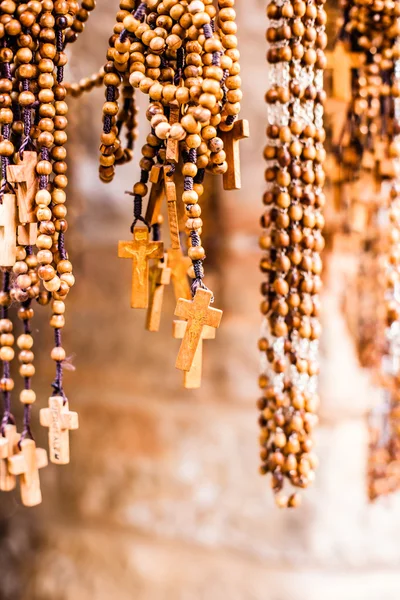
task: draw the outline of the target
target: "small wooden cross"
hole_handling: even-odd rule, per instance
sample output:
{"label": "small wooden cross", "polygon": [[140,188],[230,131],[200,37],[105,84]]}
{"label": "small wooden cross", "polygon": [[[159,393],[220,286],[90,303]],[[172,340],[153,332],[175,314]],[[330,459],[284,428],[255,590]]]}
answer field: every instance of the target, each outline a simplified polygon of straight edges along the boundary
{"label": "small wooden cross", "polygon": [[40,410],[40,422],[42,426],[49,428],[49,443],[50,459],[52,463],[64,465],[70,463],[69,438],[69,431],[78,429],[79,425],[78,414],[69,410],[68,402],[65,402],[63,397],[59,396],[54,396],[49,398],[49,407]]}
{"label": "small wooden cross", "polygon": [[38,187],[38,178],[36,172],[36,168],[38,160],[36,152],[32,152],[24,151],[22,161],[17,154],[16,165],[9,165],[7,168],[7,179],[15,187],[18,205],[18,219],[21,224],[32,223],[36,222],[35,205],[35,198]]}
{"label": "small wooden cross", "polygon": [[164,252],[163,243],[156,241],[149,241],[149,232],[147,227],[138,227],[134,229],[133,237],[133,241],[119,241],[118,257],[123,258],[127,258],[132,259],[132,285],[131,308],[148,308],[149,298],[149,259],[162,259]]}
{"label": "small wooden cross", "polygon": [[350,102],[352,98],[352,73],[353,69],[359,69],[362,65],[362,55],[359,53],[354,53],[347,51],[343,43],[337,43],[333,51],[326,53],[327,61],[327,69],[332,69],[332,90],[334,98],[341,101]]}
{"label": "small wooden cross", "polygon": [[181,298],[189,300],[192,298],[188,277],[188,271],[192,263],[191,259],[187,256],[184,256],[181,248],[175,249],[170,248],[167,252],[168,254],[168,265],[171,270],[171,278],[174,290],[175,297],[177,301]]}
{"label": "small wooden cross", "polygon": [[163,166],[157,164],[152,167],[150,174],[151,189],[146,212],[145,219],[150,225],[157,224],[161,209],[162,203],[164,195],[163,182],[162,178]]}
{"label": "small wooden cross", "polygon": [[9,472],[8,463],[8,459],[18,451],[17,445],[21,436],[17,432],[16,426],[11,424],[5,425],[4,437],[0,437],[0,491],[10,491],[14,489],[16,485],[16,477]]}
{"label": "small wooden cross", "polygon": [[10,474],[20,476],[21,497],[23,505],[28,506],[35,506],[41,503],[42,499],[39,475],[39,469],[46,467],[48,463],[47,454],[45,450],[40,448],[36,448],[35,440],[25,439],[20,443],[21,449],[20,453],[13,455],[8,461]]}
{"label": "small wooden cross", "polygon": [[4,194],[2,202],[0,205],[0,267],[10,267],[14,265],[16,261],[16,250],[17,242],[16,238],[17,226],[16,203],[16,196],[13,194]]}
{"label": "small wooden cross", "polygon": [[[168,139],[167,143],[166,152],[166,161],[170,162],[179,163],[179,141],[177,140]],[[179,102],[175,101],[170,104],[170,113],[169,124],[172,125],[178,123],[180,119],[180,107]]]}
{"label": "small wooden cross", "polygon": [[222,311],[210,307],[212,296],[212,291],[198,288],[192,302],[184,299],[179,299],[177,305],[175,314],[178,318],[187,320],[187,325],[176,362],[176,368],[184,371],[188,371],[192,368],[196,352],[202,337],[203,329],[206,325],[213,328],[219,328],[222,317]]}
{"label": "small wooden cross", "polygon": [[[191,369],[188,371],[184,371],[184,387],[187,389],[198,389],[201,387],[202,371],[203,340],[215,339],[216,335],[216,330],[212,327],[206,325],[203,329],[200,341],[197,347]],[[183,339],[185,334],[188,323],[185,321],[175,320],[173,323],[173,334],[175,339]]]}
{"label": "small wooden cross", "polygon": [[223,176],[223,184],[224,190],[237,190],[241,189],[241,178],[240,155],[240,140],[250,137],[249,124],[248,120],[239,120],[241,121],[236,121],[231,131],[221,132],[221,137],[224,143],[224,150],[226,154],[226,159],[228,166],[228,170]]}
{"label": "small wooden cross", "polygon": [[177,204],[176,187],[172,176],[169,175],[170,170],[170,166],[164,166],[164,185],[167,207],[171,244],[172,249],[180,249],[181,247],[179,232],[179,226],[177,210]]}
{"label": "small wooden cross", "polygon": [[156,264],[150,267],[150,293],[149,306],[146,321],[146,329],[151,332],[158,332],[160,325],[165,285],[169,285],[171,278],[171,270],[168,266],[168,254],[164,254],[164,261],[160,261]]}

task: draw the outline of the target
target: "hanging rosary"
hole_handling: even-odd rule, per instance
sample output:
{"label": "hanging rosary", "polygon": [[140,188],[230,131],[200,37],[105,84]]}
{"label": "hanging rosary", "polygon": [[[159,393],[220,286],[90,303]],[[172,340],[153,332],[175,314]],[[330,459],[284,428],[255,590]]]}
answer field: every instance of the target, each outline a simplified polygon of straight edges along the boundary
{"label": "hanging rosary", "polygon": [[268,186],[263,199],[265,211],[261,219],[263,230],[259,244],[263,252],[260,267],[265,278],[260,289],[264,298],[261,307],[263,318],[259,348],[261,356],[261,372],[259,380],[262,396],[257,403],[260,414],[261,474],[271,473],[272,486],[278,507],[296,507],[300,501],[298,493],[282,494],[286,479],[295,488],[305,488],[314,481],[317,459],[313,451],[313,431],[318,421],[317,412],[319,401],[317,393],[318,359],[321,274],[322,266],[320,254],[325,246],[321,231],[324,225],[322,210],[326,201],[322,189],[325,177],[322,165],[325,160],[323,118],[323,70],[326,64],[324,52],[327,42],[324,0],[272,0],[267,7],[267,30],[269,74],[269,88],[266,95],[268,108],[267,143],[263,154],[268,164],[264,175]]}
{"label": "hanging rosary", "polygon": [[[54,332],[55,341],[51,356],[57,367],[48,408],[40,410],[40,423],[49,430],[49,451],[51,463],[64,464],[69,463],[69,431],[78,428],[78,414],[71,411],[64,391],[62,374],[67,354],[62,345],[61,333],[65,323],[65,299],[75,282],[65,245],[66,220],[67,154],[65,149],[68,105],[65,100],[64,69],[67,62],[66,43],[75,41],[95,4],[95,0],[83,0],[80,7],[78,2],[70,0],[32,0],[24,4],[3,0],[1,4],[0,29],[0,114],[1,136],[0,146],[1,166],[0,209],[0,265],[2,272],[0,335],[0,357],[2,364],[0,387],[3,399],[0,445],[0,490],[9,491],[15,488],[17,475],[19,477],[22,503],[28,507],[41,503],[39,470],[47,465],[47,451],[36,446],[31,428],[31,410],[36,398],[31,381],[35,373],[32,329],[33,303],[51,307],[50,324]],[[20,434],[12,410],[14,382],[10,375],[11,362],[15,359],[13,324],[10,317],[15,308],[21,324],[16,331],[19,367],[22,384],[19,398],[24,407],[23,426]]]}
{"label": "hanging rosary", "polygon": [[[106,99],[103,109],[103,132],[101,136],[100,178],[105,182],[112,181],[117,166],[131,160],[136,128],[135,89],[150,96],[146,116],[151,128],[141,151],[140,179],[133,187],[133,219],[130,230],[134,240],[119,242],[118,256],[132,261],[131,308],[147,309],[146,328],[156,333],[160,324],[165,286],[171,282],[177,301],[173,333],[175,338],[182,340],[175,367],[184,372],[184,384],[188,389],[201,387],[202,340],[213,339],[222,319],[222,311],[212,308],[213,294],[203,282],[205,250],[201,242],[202,225],[200,199],[204,192],[203,182],[206,172],[223,176],[224,189],[231,190],[240,188],[239,140],[248,137],[248,122],[237,120],[242,96],[239,59],[237,45],[234,0],[219,0],[217,9],[211,0],[186,2],[151,0],[140,2],[121,2],[103,73]],[[167,212],[170,247],[166,249],[162,240],[163,204]],[[182,205],[178,204],[178,182],[183,184]],[[188,238],[186,253],[181,233],[184,229]],[[121,136],[124,129],[126,140],[125,147]]]}

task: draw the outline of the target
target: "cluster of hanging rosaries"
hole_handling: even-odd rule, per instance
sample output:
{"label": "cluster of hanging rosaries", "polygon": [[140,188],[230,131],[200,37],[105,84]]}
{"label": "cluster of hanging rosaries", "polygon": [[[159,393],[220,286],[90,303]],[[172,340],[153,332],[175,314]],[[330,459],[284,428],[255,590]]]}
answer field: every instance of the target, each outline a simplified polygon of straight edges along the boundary
{"label": "cluster of hanging rosaries", "polygon": [[[184,372],[185,388],[200,388],[203,340],[214,339],[223,315],[205,281],[201,209],[206,174],[222,175],[225,190],[240,189],[239,141],[249,136],[248,122],[239,118],[242,97],[235,0],[121,0],[105,62],[99,74],[73,85],[63,81],[68,48],[83,31],[96,0],[1,0],[0,5],[0,123],[1,127],[0,260],[2,275],[0,335],[1,387],[3,402],[0,443],[0,490],[13,491],[18,476],[23,504],[31,507],[41,502],[39,471],[48,464],[47,451],[36,447],[30,421],[36,397],[31,383],[35,373],[32,322],[36,303],[49,307],[54,339],[55,376],[48,407],[40,410],[40,423],[49,430],[49,460],[57,465],[69,463],[69,432],[78,428],[78,414],[70,410],[62,376],[66,355],[61,339],[67,296],[75,282],[66,247],[67,215],[67,98],[105,85],[100,154],[100,179],[106,183],[113,179],[117,166],[132,160],[137,130],[136,89],[149,96],[148,108],[139,125],[149,132],[139,158],[140,178],[132,187],[133,219],[127,226],[127,240],[119,242],[118,256],[132,261],[131,307],[147,309],[146,328],[153,332],[159,329],[165,285],[172,285],[176,298],[174,337],[182,341],[175,365]],[[312,436],[318,421],[318,348],[323,239],[325,133],[323,124],[325,51],[327,45],[325,0],[270,0],[267,4],[267,102],[268,108],[264,207],[261,238],[262,303],[261,362],[259,411],[262,474],[270,473],[277,505],[296,507],[300,499],[295,490],[312,484],[317,465]],[[396,488],[395,467],[400,440],[398,389],[400,326],[399,250],[400,62],[400,0],[348,0],[342,2],[341,57],[348,57],[348,114],[335,149],[335,161],[343,167],[335,182],[339,199],[346,195],[346,209],[357,213],[357,199],[350,192],[362,177],[375,177],[374,189],[380,188],[380,205],[363,204],[365,243],[371,223],[386,223],[373,229],[378,240],[362,247],[377,270],[381,264],[385,283],[380,299],[386,308],[385,321],[366,331],[364,322],[357,327],[358,341],[381,334],[383,351],[374,364],[387,395],[383,421],[372,426],[370,492],[372,498]],[[24,406],[23,423],[17,423],[12,410],[16,394],[10,372],[13,359],[19,359],[19,398]],[[285,483],[293,490],[286,494]]]}

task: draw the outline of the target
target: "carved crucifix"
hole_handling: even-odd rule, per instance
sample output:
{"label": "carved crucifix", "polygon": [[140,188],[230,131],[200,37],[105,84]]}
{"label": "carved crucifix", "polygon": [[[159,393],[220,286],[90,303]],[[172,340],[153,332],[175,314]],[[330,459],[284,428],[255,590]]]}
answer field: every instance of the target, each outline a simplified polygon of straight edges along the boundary
{"label": "carved crucifix", "polygon": [[150,267],[150,296],[146,322],[146,329],[151,332],[158,332],[160,325],[165,286],[170,284],[171,276],[171,270],[168,266],[168,255],[164,254],[164,261],[160,261],[156,264]]}
{"label": "carved crucifix", "polygon": [[49,443],[50,459],[52,463],[64,465],[70,463],[69,440],[69,431],[78,429],[79,425],[78,414],[69,410],[68,402],[64,401],[64,398],[60,396],[54,396],[49,398],[49,407],[40,410],[40,422],[42,426],[49,428]]}
{"label": "carved crucifix", "polygon": [[[192,366],[189,371],[184,371],[184,387],[187,389],[197,389],[201,388],[202,372],[203,340],[208,340],[215,339],[216,335],[216,330],[212,327],[206,325],[203,329],[201,337],[194,357]],[[175,321],[173,323],[173,334],[175,339],[183,339],[186,331],[187,325],[186,321]]]}
{"label": "carved crucifix", "polygon": [[232,129],[225,132],[221,132],[221,137],[224,143],[224,150],[226,154],[226,159],[228,166],[228,170],[223,176],[223,184],[224,190],[237,190],[241,189],[240,147],[240,140],[250,137],[249,124],[248,120],[239,120],[241,121],[236,121]]}
{"label": "carved crucifix", "polygon": [[177,359],[176,364],[176,368],[184,371],[188,371],[192,368],[197,349],[202,337],[204,327],[208,326],[215,329],[219,327],[222,317],[222,311],[210,307],[212,296],[212,292],[198,287],[193,301],[189,301],[184,299],[179,299],[176,307],[175,314],[178,318],[187,320],[187,324]]}
{"label": "carved crucifix", "polygon": [[21,160],[18,155],[16,159],[16,164],[7,166],[7,180],[15,187],[18,207],[18,243],[22,245],[30,245],[36,243],[37,232],[37,228],[35,208],[35,198],[38,187],[38,179],[36,171],[37,161],[37,153],[25,151]]}
{"label": "carved crucifix", "polygon": [[17,445],[21,436],[17,432],[16,425],[9,424],[4,427],[4,437],[0,437],[0,491],[10,491],[14,489],[16,485],[16,477],[9,472],[8,463],[8,459],[12,457],[18,450]]}
{"label": "carved crucifix", "polygon": [[8,460],[9,470],[12,475],[20,476],[21,497],[23,505],[28,506],[35,506],[41,503],[42,499],[41,491],[40,487],[39,470],[47,466],[48,463],[46,450],[37,447],[33,439],[25,439],[20,443],[21,451],[13,456]]}
{"label": "carved crucifix", "polygon": [[16,203],[16,196],[13,194],[4,194],[0,208],[0,267],[12,267],[16,261],[16,238],[17,226]]}
{"label": "carved crucifix", "polygon": [[167,252],[168,254],[168,265],[171,270],[171,278],[174,290],[175,297],[177,301],[181,298],[189,300],[192,298],[188,277],[188,271],[192,264],[191,259],[187,256],[184,255],[181,248],[175,249],[170,248]]}
{"label": "carved crucifix", "polygon": [[164,251],[162,242],[154,241],[149,241],[149,232],[147,227],[138,227],[134,229],[133,237],[133,241],[119,241],[118,257],[123,258],[127,258],[132,259],[132,285],[131,308],[148,308],[149,298],[149,259],[162,259]]}

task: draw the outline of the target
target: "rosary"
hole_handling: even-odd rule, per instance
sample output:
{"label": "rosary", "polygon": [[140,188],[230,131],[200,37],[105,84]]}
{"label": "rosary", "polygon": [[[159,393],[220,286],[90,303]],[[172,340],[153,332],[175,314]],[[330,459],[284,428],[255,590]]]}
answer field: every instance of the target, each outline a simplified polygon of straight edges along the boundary
{"label": "rosary", "polygon": [[[202,210],[206,216],[207,174],[221,175],[225,191],[241,189],[240,141],[249,137],[249,123],[239,117],[242,97],[235,0],[121,0],[106,54],[106,62],[98,73],[77,83],[63,82],[68,48],[82,33],[96,0],[1,0],[0,5],[0,146],[1,168],[0,205],[0,265],[2,272],[0,335],[1,387],[3,406],[0,441],[0,490],[12,491],[19,476],[22,503],[29,507],[41,503],[39,472],[48,464],[47,450],[36,447],[31,426],[31,412],[36,396],[31,383],[35,374],[32,327],[35,303],[51,307],[50,324],[54,333],[55,376],[48,406],[40,410],[40,424],[48,429],[50,462],[61,465],[69,463],[69,432],[78,428],[78,415],[70,409],[63,383],[63,370],[68,363],[60,335],[65,324],[65,299],[75,282],[66,247],[67,131],[68,95],[77,97],[103,85],[105,93],[100,144],[99,177],[106,184],[114,179],[118,166],[133,161],[139,125],[148,129],[139,160],[140,178],[127,193],[133,209],[127,239],[118,243],[118,257],[131,260],[131,308],[146,310],[145,325],[149,333],[160,330],[165,289],[172,286],[176,302],[172,331],[181,344],[175,361],[187,390],[201,387],[203,341],[215,339],[223,313],[213,306],[214,296],[205,281]],[[325,0],[267,0],[267,105],[264,212],[261,218],[262,322],[260,340],[259,410],[261,475],[269,474],[277,507],[298,507],[301,501],[298,490],[313,484],[318,461],[314,448],[314,431],[318,423],[318,382],[324,212],[325,163],[341,167],[332,177],[337,208],[347,231],[360,233],[365,262],[355,283],[358,295],[365,294],[364,281],[373,271],[383,287],[375,286],[354,327],[359,349],[369,340],[361,360],[378,374],[386,404],[369,416],[371,437],[368,488],[371,499],[400,487],[400,397],[397,387],[400,381],[400,258],[398,247],[400,240],[400,0],[342,0],[343,24],[333,53],[327,54]],[[327,163],[324,123],[324,69],[333,68],[333,95],[349,103],[346,121],[334,130],[332,161]],[[17,341],[23,422],[20,428],[13,414],[14,382],[10,374]],[[138,91],[149,96],[144,119],[139,119],[135,98]],[[368,319],[374,306],[384,306],[384,319]],[[380,192],[366,201],[360,186],[368,180],[367,189]],[[349,68],[345,77],[336,75],[340,64]]]}

